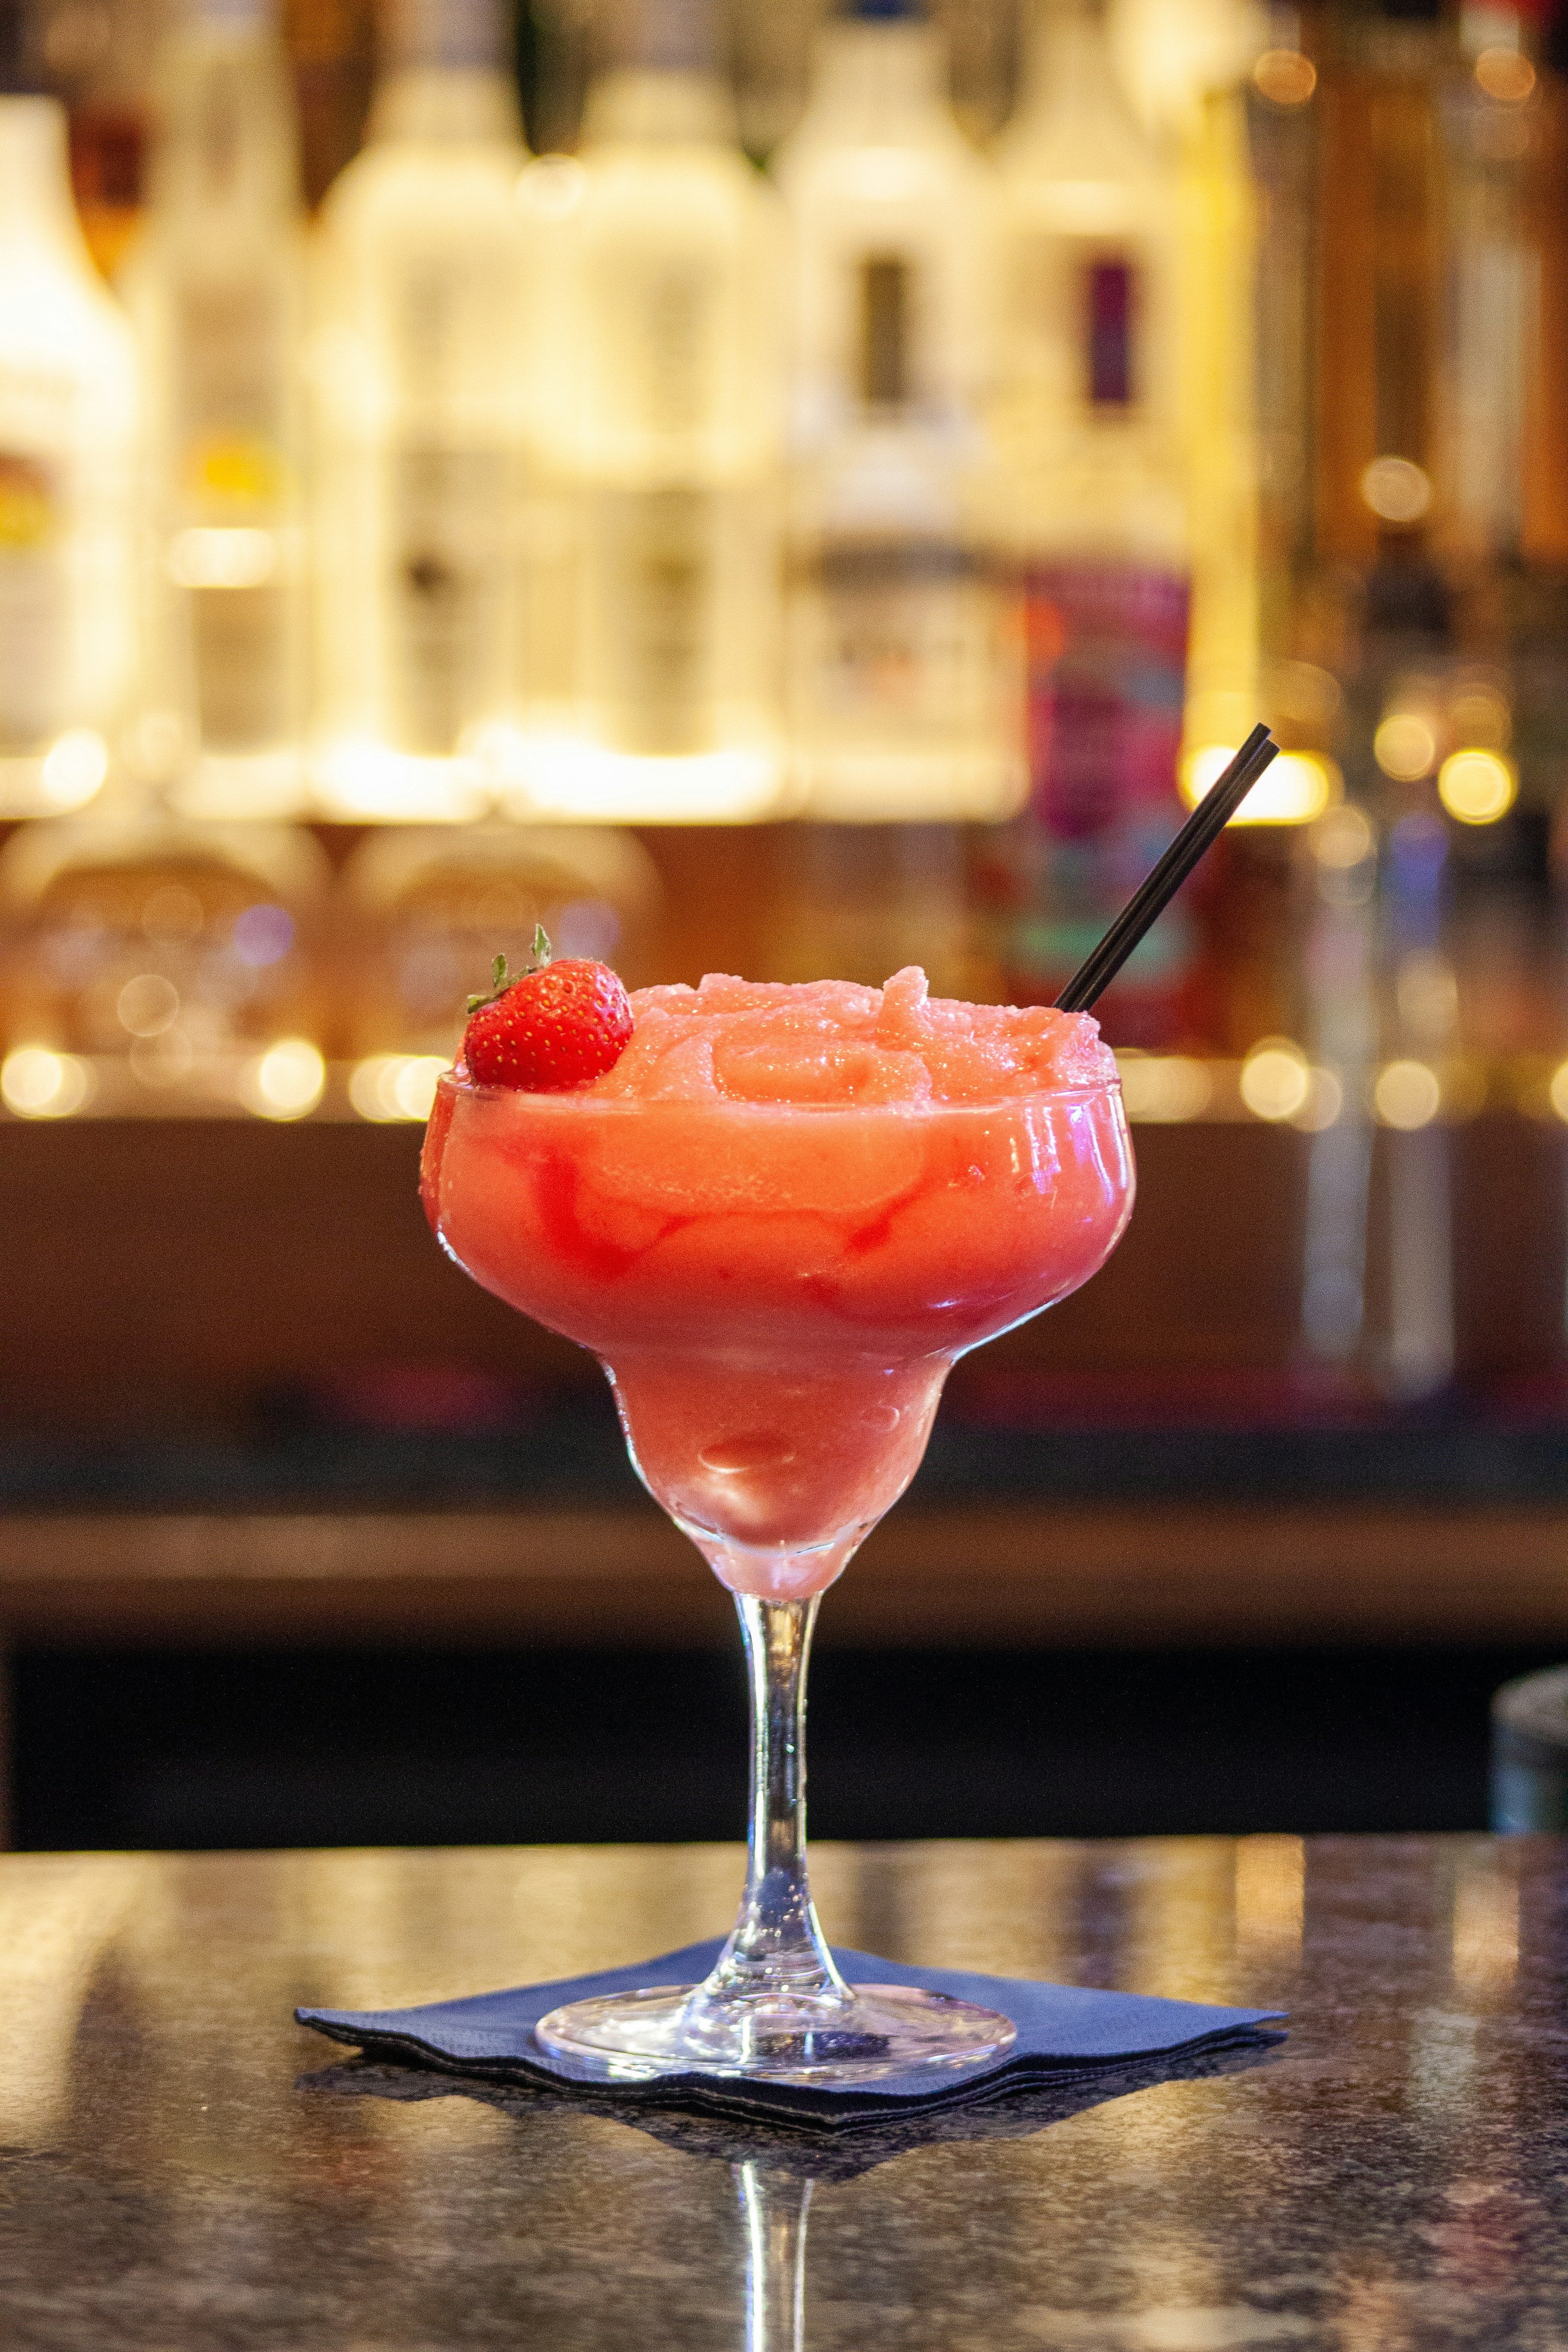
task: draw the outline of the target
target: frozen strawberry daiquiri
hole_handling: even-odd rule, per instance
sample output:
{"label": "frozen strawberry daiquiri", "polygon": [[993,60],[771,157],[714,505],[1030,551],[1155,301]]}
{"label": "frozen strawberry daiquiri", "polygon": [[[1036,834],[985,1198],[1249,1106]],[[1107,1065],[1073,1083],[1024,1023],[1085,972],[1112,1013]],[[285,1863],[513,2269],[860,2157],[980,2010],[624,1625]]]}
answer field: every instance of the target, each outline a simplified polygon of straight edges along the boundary
{"label": "frozen strawberry daiquiri", "polygon": [[968,2067],[1006,2047],[1014,2029],[994,2013],[900,1988],[845,1988],[820,1938],[806,1886],[804,1853],[803,1676],[816,1600],[918,1468],[947,1370],[959,1356],[1078,1288],[1115,1246],[1132,1203],[1132,1160],[1111,1057],[1089,1016],[934,1001],[914,968],[878,990],[835,982],[759,986],[724,976],[613,998],[589,966],[558,963],[505,991],[476,1013],[458,1068],[440,1082],[422,1174],[426,1213],[450,1254],[488,1289],[596,1353],[607,1370],[639,1475],[737,1596],[751,1663],[754,1729],[752,1847],[742,1918],[706,1985],[579,2002],[542,2021],[541,2039],[623,2078],[701,2072],[755,2074],[822,2084]]}

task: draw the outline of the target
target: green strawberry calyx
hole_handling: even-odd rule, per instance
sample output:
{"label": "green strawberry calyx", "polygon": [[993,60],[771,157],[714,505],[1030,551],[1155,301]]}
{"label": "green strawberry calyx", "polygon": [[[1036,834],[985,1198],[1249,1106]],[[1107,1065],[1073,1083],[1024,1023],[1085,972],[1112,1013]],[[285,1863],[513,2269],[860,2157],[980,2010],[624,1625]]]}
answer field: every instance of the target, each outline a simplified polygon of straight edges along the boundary
{"label": "green strawberry calyx", "polygon": [[468,997],[467,1010],[469,1017],[482,1008],[498,1001],[519,981],[545,968],[553,959],[549,939],[542,925],[536,924],[530,961],[522,973],[510,973],[505,952],[496,954],[491,970],[491,985],[489,992],[473,994]]}

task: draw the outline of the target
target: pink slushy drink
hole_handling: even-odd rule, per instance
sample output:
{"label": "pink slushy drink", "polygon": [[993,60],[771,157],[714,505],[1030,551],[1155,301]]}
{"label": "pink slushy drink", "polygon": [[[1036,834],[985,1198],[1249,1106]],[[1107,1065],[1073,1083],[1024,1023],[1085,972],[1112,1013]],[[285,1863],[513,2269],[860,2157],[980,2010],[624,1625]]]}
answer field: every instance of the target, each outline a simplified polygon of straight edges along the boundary
{"label": "pink slushy drink", "polygon": [[596,1354],[607,1369],[638,1474],[733,1590],[779,1601],[823,1591],[919,1466],[946,1372],[959,1356],[1078,1288],[1113,1249],[1131,1209],[1134,1171],[1112,1058],[1090,1016],[934,1000],[913,967],[878,990],[843,983],[753,984],[722,975],[633,994],[634,1033],[612,1069],[567,1093],[476,1085],[462,1064],[441,1082],[421,1168],[426,1213],[450,1254],[486,1288]]}

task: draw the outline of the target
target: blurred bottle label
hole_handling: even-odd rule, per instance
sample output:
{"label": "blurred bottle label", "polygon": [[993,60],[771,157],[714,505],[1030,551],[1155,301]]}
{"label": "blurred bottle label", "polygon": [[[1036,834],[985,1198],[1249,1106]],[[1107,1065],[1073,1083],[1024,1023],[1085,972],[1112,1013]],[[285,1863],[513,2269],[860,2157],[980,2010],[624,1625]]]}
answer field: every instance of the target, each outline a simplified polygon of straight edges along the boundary
{"label": "blurred bottle label", "polygon": [[999,649],[995,601],[989,582],[972,551],[951,542],[841,543],[825,550],[815,569],[817,639],[810,658],[812,698],[827,717],[842,721],[888,721],[900,728],[929,724],[947,734],[968,724],[984,725],[996,703]]}
{"label": "blurred bottle label", "polygon": [[60,469],[37,455],[0,450],[0,746],[24,751],[40,745],[67,724],[71,669],[71,595],[65,487]]}
{"label": "blurred bottle label", "polygon": [[1053,835],[1072,841],[1107,832],[1132,814],[1176,809],[1176,773],[1181,743],[1190,591],[1185,576],[1131,566],[1058,562],[1032,566],[1026,578],[1029,745],[1035,809]]}
{"label": "blurred bottle label", "polygon": [[869,257],[863,266],[861,276],[861,396],[869,406],[903,407],[910,397],[910,270],[903,257]]}
{"label": "blurred bottle label", "polygon": [[385,613],[388,694],[399,748],[411,752],[443,757],[454,752],[464,727],[487,710],[493,680],[504,672],[511,467],[503,448],[411,446],[389,453],[386,509],[393,541]]}
{"label": "blurred bottle label", "polygon": [[274,498],[284,485],[279,448],[285,431],[284,406],[289,377],[289,322],[281,288],[264,279],[184,286],[175,316],[174,394],[184,445],[200,451],[216,438],[266,443],[274,452],[271,472],[215,486],[205,481],[193,487],[258,498]]}
{"label": "blurred bottle label", "polygon": [[730,503],[723,494],[694,486],[649,491],[599,491],[591,499],[586,590],[589,622],[584,657],[584,685],[597,727],[620,749],[650,756],[690,755],[710,747],[714,735],[713,692],[718,666],[724,537]]}
{"label": "blurred bottle label", "polygon": [[644,429],[654,434],[699,431],[708,420],[721,364],[714,349],[718,319],[711,274],[701,268],[666,268],[647,279],[628,270],[620,326],[626,334],[631,352],[640,357],[643,380],[639,418]]}
{"label": "blurred bottle label", "polygon": [[1136,272],[1128,258],[1099,259],[1089,262],[1084,277],[1087,317],[1088,396],[1094,406],[1125,409],[1134,401],[1132,354]]}
{"label": "blurred bottle label", "polygon": [[[1182,730],[1189,593],[1187,578],[1172,571],[1061,562],[1031,566],[1025,577],[1032,814],[1012,840],[1001,892],[1015,909],[1005,928],[1005,984],[1018,1001],[1050,1002],[1177,830],[1182,814],[1175,785]],[[1127,1045],[1168,1045],[1181,1032],[1181,1003],[1199,944],[1188,911],[1178,905],[1147,935],[1116,982],[1116,1036]]]}
{"label": "blurred bottle label", "polygon": [[257,279],[184,286],[175,307],[172,382],[181,454],[179,482],[184,509],[200,520],[195,531],[182,531],[172,551],[173,567],[190,590],[190,642],[197,719],[204,744],[221,751],[247,751],[287,740],[293,726],[289,595],[280,542],[270,526],[281,519],[294,487],[286,450],[289,325],[283,292],[276,283]]}
{"label": "blurred bottle label", "polygon": [[192,596],[192,624],[198,718],[203,741],[216,751],[241,751],[262,749],[287,740],[291,727],[289,614],[287,593],[280,585],[265,583],[253,586],[197,590]]}

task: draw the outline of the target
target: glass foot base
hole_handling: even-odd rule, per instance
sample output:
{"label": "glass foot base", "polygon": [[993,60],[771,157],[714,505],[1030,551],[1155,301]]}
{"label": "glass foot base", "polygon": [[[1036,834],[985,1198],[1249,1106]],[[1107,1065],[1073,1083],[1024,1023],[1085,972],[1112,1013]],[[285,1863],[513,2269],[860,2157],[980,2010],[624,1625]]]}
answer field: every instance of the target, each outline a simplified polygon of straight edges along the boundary
{"label": "glass foot base", "polygon": [[1002,2014],[916,1988],[874,1985],[857,1988],[849,1999],[778,1995],[716,1996],[700,1987],[661,1988],[584,2000],[550,2011],[535,2027],[536,2038],[552,2053],[595,2063],[605,2081],[647,2080],[695,2073],[779,2081],[826,2087],[863,2084],[912,2073],[959,2074],[1004,2054],[1016,2039],[1016,2027]]}

